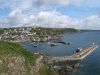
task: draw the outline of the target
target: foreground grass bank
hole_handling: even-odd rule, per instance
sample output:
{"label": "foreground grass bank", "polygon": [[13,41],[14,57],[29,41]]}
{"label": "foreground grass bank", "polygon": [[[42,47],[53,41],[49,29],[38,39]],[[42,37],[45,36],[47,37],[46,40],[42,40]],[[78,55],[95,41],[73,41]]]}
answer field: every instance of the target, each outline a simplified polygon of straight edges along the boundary
{"label": "foreground grass bank", "polygon": [[16,43],[1,41],[0,42],[0,75],[56,75],[56,73],[53,69],[49,69],[47,65],[43,64],[40,67],[38,72],[35,72],[35,67],[38,56],[37,56],[32,53],[31,53],[25,49],[21,47],[21,45]]}
{"label": "foreground grass bank", "polygon": [[6,75],[28,75],[28,74],[32,75],[33,74],[32,70],[33,72],[33,68],[35,64],[35,62],[37,58],[38,57],[33,54],[27,51],[26,49],[22,48],[20,44],[10,42],[0,41],[0,75],[4,74],[4,75],[8,74]]}
{"label": "foreground grass bank", "polygon": [[20,44],[10,42],[0,41],[0,57],[2,57],[10,54],[15,55],[19,55],[24,57],[25,59],[26,64],[27,63],[34,64],[36,60],[37,57],[32,53],[23,48],[22,48]]}

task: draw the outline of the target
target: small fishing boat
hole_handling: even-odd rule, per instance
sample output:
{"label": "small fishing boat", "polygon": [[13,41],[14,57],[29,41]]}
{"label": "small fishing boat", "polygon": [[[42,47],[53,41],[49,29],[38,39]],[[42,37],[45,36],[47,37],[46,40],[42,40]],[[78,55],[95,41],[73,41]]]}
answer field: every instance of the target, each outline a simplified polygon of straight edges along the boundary
{"label": "small fishing boat", "polygon": [[32,44],[33,47],[37,47],[38,45],[35,43],[29,43]]}
{"label": "small fishing boat", "polygon": [[77,48],[76,51],[77,54],[79,52],[82,51],[82,48]]}
{"label": "small fishing boat", "polygon": [[34,44],[33,47],[37,47],[39,45]]}
{"label": "small fishing boat", "polygon": [[56,46],[58,44],[54,43],[51,43],[51,46]]}

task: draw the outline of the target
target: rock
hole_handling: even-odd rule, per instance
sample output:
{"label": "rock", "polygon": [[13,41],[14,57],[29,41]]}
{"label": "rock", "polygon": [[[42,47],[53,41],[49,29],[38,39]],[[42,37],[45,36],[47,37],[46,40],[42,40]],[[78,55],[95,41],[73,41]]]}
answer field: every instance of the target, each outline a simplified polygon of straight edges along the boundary
{"label": "rock", "polygon": [[67,71],[72,71],[72,67],[68,66],[66,66],[65,69]]}
{"label": "rock", "polygon": [[58,66],[55,66],[52,68],[60,70],[62,68]]}
{"label": "rock", "polygon": [[73,68],[80,68],[81,67],[80,63],[75,63],[77,64],[73,65]]}
{"label": "rock", "polygon": [[65,72],[72,72],[73,70],[73,68],[72,67],[67,65],[68,66],[65,66],[62,70]]}

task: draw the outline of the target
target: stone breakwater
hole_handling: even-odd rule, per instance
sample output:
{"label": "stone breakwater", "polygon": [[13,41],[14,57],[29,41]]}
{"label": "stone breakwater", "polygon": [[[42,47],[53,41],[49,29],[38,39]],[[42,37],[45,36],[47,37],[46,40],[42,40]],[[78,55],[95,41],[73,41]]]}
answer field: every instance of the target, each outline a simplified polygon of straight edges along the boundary
{"label": "stone breakwater", "polygon": [[47,63],[54,63],[68,61],[74,61],[81,60],[85,58],[87,56],[92,52],[97,49],[95,48],[98,48],[98,45],[91,45],[87,47],[82,49],[81,51],[72,55],[68,56],[55,57],[53,56],[47,56],[45,60]]}

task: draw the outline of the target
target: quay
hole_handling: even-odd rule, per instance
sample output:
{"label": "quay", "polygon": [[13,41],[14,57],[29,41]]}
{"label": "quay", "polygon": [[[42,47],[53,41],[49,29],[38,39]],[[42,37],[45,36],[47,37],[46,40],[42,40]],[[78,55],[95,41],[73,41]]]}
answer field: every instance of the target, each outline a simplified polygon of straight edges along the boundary
{"label": "quay", "polygon": [[81,51],[69,56],[59,56],[61,57],[53,56],[46,56],[45,60],[47,60],[45,62],[53,64],[52,63],[62,62],[67,61],[74,61],[81,60],[85,58],[87,56],[92,52],[97,49],[95,48],[98,48],[98,45],[93,45],[95,44],[89,46],[87,47],[82,49]]}

